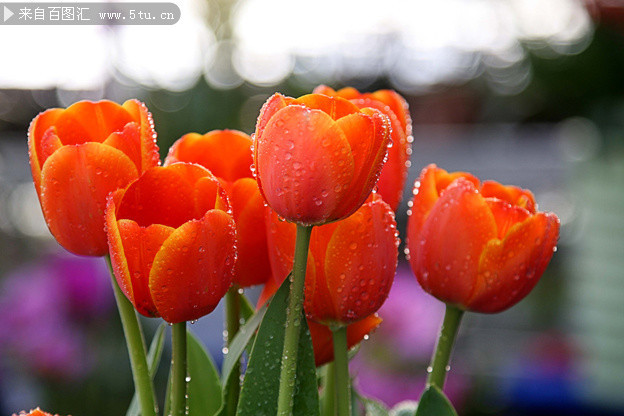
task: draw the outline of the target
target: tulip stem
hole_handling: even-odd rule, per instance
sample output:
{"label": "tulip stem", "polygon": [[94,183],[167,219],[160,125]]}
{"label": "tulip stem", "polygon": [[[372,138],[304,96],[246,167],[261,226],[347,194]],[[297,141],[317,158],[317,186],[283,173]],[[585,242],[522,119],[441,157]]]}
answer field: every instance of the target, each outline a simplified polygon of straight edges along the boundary
{"label": "tulip stem", "polygon": [[[226,327],[227,333],[226,342],[226,346],[229,347],[233,339],[240,329],[240,296],[237,285],[233,285],[228,291],[226,295]],[[226,408],[226,414],[230,416],[234,416],[236,413],[239,397],[240,385],[239,381],[234,383],[230,383],[228,389]],[[232,371],[236,376],[236,380],[240,380],[240,362],[233,367]]]}
{"label": "tulip stem", "polygon": [[142,416],[156,416],[158,412],[155,397],[155,392],[149,372],[146,355],[146,347],[142,330],[138,318],[137,314],[133,306],[121,290],[114,275],[110,259],[108,255],[105,258],[110,274],[113,288],[118,309],[121,320],[129,355],[135,388],[138,396]]}
{"label": "tulip stem", "polygon": [[172,382],[171,387],[171,416],[182,416],[186,414],[186,405],[187,365],[186,354],[187,346],[186,321],[172,324],[172,348],[171,371]]}
{"label": "tulip stem", "polygon": [[348,363],[347,326],[332,327],[335,370],[335,384],[337,411],[337,416],[351,416],[350,380]]}
{"label": "tulip stem", "polygon": [[292,416],[293,397],[295,388],[295,382],[300,326],[302,314],[305,280],[308,252],[311,233],[313,227],[297,224],[297,228],[294,261],[286,318],[284,344],[281,365],[280,381],[277,416]]}
{"label": "tulip stem", "polygon": [[322,414],[324,416],[334,416],[336,413],[336,402],[335,398],[336,394],[336,382],[335,384],[336,372],[335,363],[332,361],[326,365],[326,373],[324,379],[324,397],[323,408],[324,410]]}
{"label": "tulip stem", "polygon": [[427,380],[427,385],[434,385],[442,390],[444,386],[446,375],[450,368],[448,366],[452,350],[464,311],[451,305],[447,304],[443,321],[434,354],[431,360],[431,364],[428,370],[429,374]]}

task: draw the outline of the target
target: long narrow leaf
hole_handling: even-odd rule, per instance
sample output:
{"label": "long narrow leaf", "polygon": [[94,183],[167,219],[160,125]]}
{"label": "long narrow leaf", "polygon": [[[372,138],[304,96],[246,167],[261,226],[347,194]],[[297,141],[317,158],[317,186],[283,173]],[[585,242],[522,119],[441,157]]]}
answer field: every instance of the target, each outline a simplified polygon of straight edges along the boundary
{"label": "long narrow leaf", "polygon": [[[286,279],[283,284],[270,302],[255,339],[244,379],[237,411],[237,416],[274,416],[277,411],[277,403],[285,327],[287,302],[290,285],[290,279]],[[299,416],[319,416],[318,390],[312,345],[309,330],[305,319],[302,315],[300,322],[300,330],[299,351],[297,357],[297,370],[295,382],[295,393],[293,399],[293,414]]]}

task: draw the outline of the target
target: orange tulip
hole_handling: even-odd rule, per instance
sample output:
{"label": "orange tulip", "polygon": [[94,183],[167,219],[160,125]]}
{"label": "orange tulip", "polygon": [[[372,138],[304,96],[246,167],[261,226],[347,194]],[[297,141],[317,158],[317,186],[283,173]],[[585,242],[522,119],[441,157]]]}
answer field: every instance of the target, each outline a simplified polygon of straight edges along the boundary
{"label": "orange tulip", "polygon": [[63,247],[78,255],[104,256],[108,250],[104,228],[104,213],[107,195],[112,191],[126,186],[148,168],[159,165],[159,156],[151,116],[144,104],[134,100],[130,100],[121,105],[108,101],[92,102],[84,101],[76,103],[65,109],[50,109],[38,115],[30,124],[28,141],[31,169],[34,182],[46,222],[52,234]]}
{"label": "orange tulip", "polygon": [[402,198],[403,191],[410,164],[409,159],[411,154],[412,130],[411,119],[407,103],[404,98],[394,91],[390,90],[381,90],[371,93],[360,93],[355,88],[349,87],[336,91],[326,85],[321,85],[315,88],[314,93],[341,97],[349,100],[360,108],[368,107],[377,109],[389,117],[392,126],[391,137],[393,145],[389,150],[387,160],[381,172],[377,185],[378,192],[389,205],[396,211]]}
{"label": "orange tulip", "polygon": [[60,416],[58,415],[53,415],[49,413],[43,411],[39,408],[35,408],[37,409],[32,410],[28,413],[27,414],[24,410],[18,414],[13,414],[13,416]]}
{"label": "orange tulip", "polygon": [[274,94],[263,106],[256,124],[254,162],[260,190],[270,207],[286,220],[306,225],[320,225],[348,217],[365,201],[376,183],[390,144],[390,120],[376,109],[367,108],[360,110],[352,103],[341,98],[317,94],[306,95],[296,99]]}
{"label": "orange tulip", "polygon": [[163,167],[156,167],[149,170],[126,188],[118,190],[109,196],[106,212],[106,223],[113,270],[122,291],[140,313],[146,316],[160,316],[168,322],[173,323],[197,319],[211,312],[226,293],[231,284],[236,253],[235,246],[235,224],[230,214],[226,195],[219,182],[211,173],[199,165],[184,163],[178,163]]}
{"label": "orange tulip", "polygon": [[[398,252],[398,240],[393,211],[377,194],[372,194],[370,198],[351,216],[341,221],[314,228],[311,236],[305,283],[304,309],[308,318],[327,325],[336,324],[344,325],[357,321],[377,311],[387,297],[396,271]],[[276,213],[272,211],[269,221],[269,251],[274,278],[271,284],[275,287],[281,283],[292,269],[294,252],[295,225],[279,220]]]}
{"label": "orange tulip", "polygon": [[242,287],[246,287],[264,283],[270,278],[271,272],[267,249],[264,202],[256,181],[252,176],[251,166],[252,162],[252,139],[244,133],[232,130],[216,130],[203,135],[192,133],[187,134],[173,144],[165,161],[165,166],[180,161],[200,164],[209,170],[220,179],[228,194],[237,230],[237,244],[238,255],[234,275],[234,282]]}
{"label": "orange tulip", "polygon": [[437,298],[465,310],[487,313],[495,313],[509,308],[525,297],[537,283],[553,255],[559,232],[559,221],[555,214],[538,212],[533,195],[530,191],[489,181],[482,183],[472,175],[460,172],[449,173],[431,164],[421,172],[420,178],[416,181],[407,232],[409,255],[412,268],[423,289]]}

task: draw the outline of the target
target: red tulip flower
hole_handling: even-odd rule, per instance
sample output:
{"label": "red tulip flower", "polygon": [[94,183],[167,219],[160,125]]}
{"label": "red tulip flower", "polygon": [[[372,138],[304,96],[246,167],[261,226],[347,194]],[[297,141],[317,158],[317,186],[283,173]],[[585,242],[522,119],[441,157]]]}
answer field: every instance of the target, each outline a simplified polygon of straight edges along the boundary
{"label": "red tulip flower", "polygon": [[49,413],[43,411],[39,408],[35,408],[37,409],[31,410],[28,414],[27,412],[23,411],[18,414],[14,414],[13,416],[59,416],[57,415],[53,415]]}
{"label": "red tulip flower", "polygon": [[130,100],[121,105],[108,101],[92,102],[84,101],[76,103],[65,109],[50,109],[38,115],[30,125],[28,142],[32,175],[46,222],[52,234],[63,247],[76,254],[98,256],[107,255],[108,249],[104,227],[104,215],[107,194],[126,186],[148,168],[159,165],[159,157],[151,115],[143,104],[135,100]]}
{"label": "red tulip flower", "polygon": [[237,248],[238,254],[233,281],[241,287],[246,287],[264,283],[270,278],[271,272],[267,248],[264,201],[251,171],[252,157],[252,139],[245,133],[232,130],[216,130],[203,135],[192,133],[187,134],[173,144],[165,161],[165,166],[179,161],[199,164],[206,168],[219,178],[228,195],[237,229]]}
{"label": "red tulip flower", "polygon": [[256,124],[254,162],[260,191],[272,209],[287,220],[304,225],[320,225],[348,217],[366,200],[376,183],[390,144],[390,120],[378,110],[368,108],[360,109],[352,103],[341,98],[317,94],[306,95],[296,99],[274,94],[263,106]]}
{"label": "red tulip flower", "polygon": [[378,192],[389,205],[396,211],[402,198],[403,191],[410,164],[409,159],[411,154],[412,126],[408,105],[404,98],[394,91],[390,90],[381,90],[371,93],[360,93],[355,88],[349,87],[336,91],[326,85],[321,85],[314,89],[314,93],[341,97],[349,100],[359,108],[374,108],[382,112],[389,117],[392,129],[391,133],[392,145],[388,152],[388,157],[381,172],[377,185]]}
{"label": "red tulip flower", "polygon": [[169,323],[177,323],[200,318],[213,310],[231,285],[236,254],[235,245],[235,224],[229,212],[227,197],[218,180],[208,171],[199,165],[183,163],[178,163],[163,167],[155,167],[145,172],[141,177],[126,188],[116,191],[109,197],[106,213],[106,223],[113,270],[122,291],[140,313],[146,316],[160,316]]}
{"label": "red tulip flower", "polygon": [[[377,194],[373,194],[353,215],[341,221],[314,228],[311,236],[305,283],[304,309],[308,318],[317,322],[329,325],[337,324],[342,325],[350,324],[376,312],[386,299],[396,271],[398,252],[398,240],[393,211]],[[272,284],[275,288],[284,280],[292,268],[294,252],[295,224],[280,221],[276,213],[272,212],[269,221],[269,249],[274,279]]]}
{"label": "red tulip flower", "polygon": [[461,309],[487,313],[495,313],[509,308],[525,297],[537,283],[553,255],[559,232],[559,220],[554,214],[538,212],[533,195],[530,191],[489,181],[482,183],[475,177],[467,173],[449,173],[431,164],[421,172],[420,178],[416,181],[407,232],[409,255],[412,268],[423,289],[437,298]]}

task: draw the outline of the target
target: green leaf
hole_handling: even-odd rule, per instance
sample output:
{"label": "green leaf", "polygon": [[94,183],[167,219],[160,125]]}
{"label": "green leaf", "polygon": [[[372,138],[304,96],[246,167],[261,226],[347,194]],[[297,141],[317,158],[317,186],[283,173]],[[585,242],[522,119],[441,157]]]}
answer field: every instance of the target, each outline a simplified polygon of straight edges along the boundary
{"label": "green leaf", "polygon": [[251,303],[248,299],[243,293],[241,296],[240,294],[240,308],[241,316],[244,320],[246,322],[254,315],[255,311],[255,309]]}
{"label": "green leaf", "polygon": [[420,399],[418,407],[415,416],[457,416],[457,413],[448,399],[438,387],[434,385],[430,385],[424,392]]}
{"label": "green leaf", "polygon": [[407,400],[399,403],[394,406],[389,412],[389,416],[414,416],[418,406],[418,402],[411,400]]}
{"label": "green leaf", "polygon": [[221,386],[217,370],[211,358],[200,341],[189,331],[187,331],[187,372],[190,379],[187,386],[187,390],[188,398],[187,403],[189,416],[205,416],[214,414],[221,406],[222,401]]}
{"label": "green leaf", "polygon": [[[222,406],[215,415],[225,416],[225,403],[227,403],[227,397],[224,397],[228,391],[228,386],[232,383],[239,382],[238,376],[234,376],[233,370],[240,359],[247,346],[255,335],[256,331],[262,320],[266,311],[266,306],[264,306],[246,321],[245,326],[242,326],[230,345],[228,349],[228,354],[226,354],[222,368],[221,382],[223,386],[223,397]],[[242,312],[246,307],[242,307]],[[245,304],[244,300],[241,304]]]}
{"label": "green leaf", "polygon": [[[287,304],[290,286],[290,279],[286,279],[270,302],[255,339],[241,392],[237,414],[239,416],[274,416],[277,412],[277,404],[281,366],[281,357],[283,349]],[[299,347],[297,358],[297,369],[293,402],[293,415],[302,416],[319,416],[318,389],[314,356],[310,335],[306,320],[301,317]]]}
{"label": "green leaf", "polygon": [[[166,324],[162,323],[157,329],[152,339],[148,352],[147,359],[150,375],[153,380],[160,362],[164,344],[164,337]],[[136,392],[135,392],[128,408],[126,416],[140,416],[140,408]]]}

